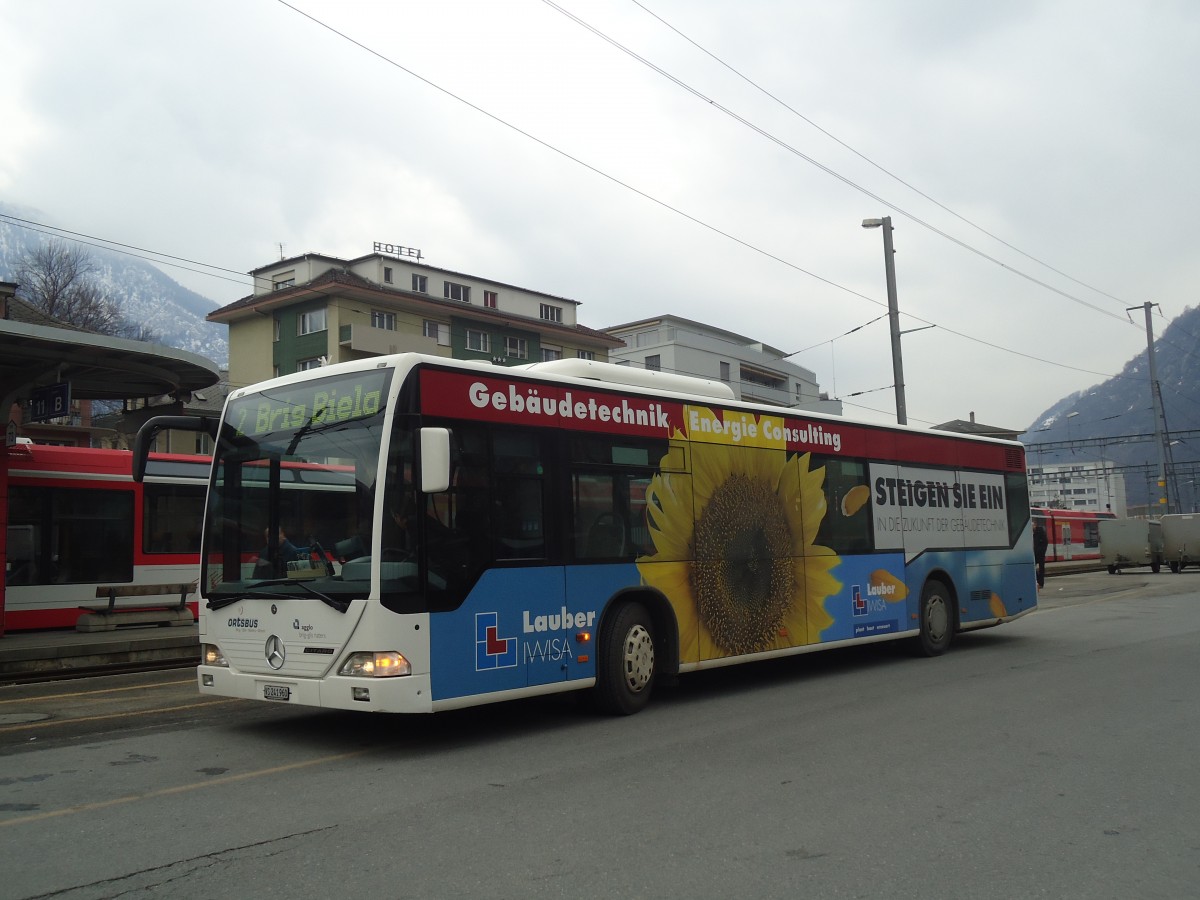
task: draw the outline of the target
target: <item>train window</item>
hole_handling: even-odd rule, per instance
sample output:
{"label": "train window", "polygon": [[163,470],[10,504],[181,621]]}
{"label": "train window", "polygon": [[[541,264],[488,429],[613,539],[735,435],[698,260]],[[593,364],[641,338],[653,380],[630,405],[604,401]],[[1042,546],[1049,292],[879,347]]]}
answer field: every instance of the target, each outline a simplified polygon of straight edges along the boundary
{"label": "train window", "polygon": [[194,485],[160,484],[147,482],[144,486],[143,513],[143,551],[147,553],[175,553],[196,554],[200,553],[200,534],[205,502],[205,485],[201,483]]}
{"label": "train window", "polygon": [[97,490],[10,486],[9,505],[9,527],[22,535],[29,552],[21,564],[8,573],[7,584],[53,584],[132,581],[133,575],[133,541],[128,524],[132,521],[134,509],[134,490]]}

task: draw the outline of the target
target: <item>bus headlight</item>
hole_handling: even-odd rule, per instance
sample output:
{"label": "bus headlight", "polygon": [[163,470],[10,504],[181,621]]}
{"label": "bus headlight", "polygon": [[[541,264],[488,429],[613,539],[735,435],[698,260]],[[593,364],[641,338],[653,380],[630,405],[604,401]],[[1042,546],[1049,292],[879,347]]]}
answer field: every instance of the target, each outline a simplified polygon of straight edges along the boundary
{"label": "bus headlight", "polygon": [[392,650],[383,652],[357,652],[348,657],[338,673],[344,676],[375,677],[391,677],[411,675],[411,663],[401,654]]}
{"label": "bus headlight", "polygon": [[218,646],[213,644],[202,644],[200,660],[202,665],[228,667],[229,663]]}

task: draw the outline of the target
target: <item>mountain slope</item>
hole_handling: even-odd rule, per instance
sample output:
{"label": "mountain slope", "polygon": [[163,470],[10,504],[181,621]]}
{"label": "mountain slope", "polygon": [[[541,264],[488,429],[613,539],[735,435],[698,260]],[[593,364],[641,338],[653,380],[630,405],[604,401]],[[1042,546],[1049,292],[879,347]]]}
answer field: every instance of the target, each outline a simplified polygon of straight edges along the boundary
{"label": "mountain slope", "polygon": [[[86,246],[96,265],[96,279],[118,303],[125,318],[154,332],[157,343],[199,354],[223,367],[228,365],[228,341],[227,326],[206,322],[205,317],[218,306],[214,302],[180,285],[160,270],[144,260],[100,248]],[[25,252],[53,238],[0,217],[0,280],[15,281],[14,269]],[[32,221],[45,221],[45,216],[37,211],[0,203],[0,214]]]}
{"label": "mountain slope", "polygon": [[[1147,477],[1157,474],[1158,453],[1155,441],[1136,438],[1154,433],[1155,428],[1147,352],[1143,352],[1126,363],[1120,374],[1087,390],[1064,397],[1041,414],[1021,438],[1030,448],[1030,464],[1076,462],[1084,464],[1103,460],[1126,468],[1126,487],[1129,504],[1143,503],[1148,493]],[[1172,434],[1200,429],[1200,336],[1200,309],[1189,309],[1172,321],[1155,343],[1155,359],[1167,427]],[[1171,491],[1177,495],[1200,465],[1200,441],[1174,438],[1170,449],[1173,465],[1182,483]],[[1073,450],[1039,451],[1038,443],[1079,441],[1083,439],[1105,439],[1101,446],[1078,447]]]}

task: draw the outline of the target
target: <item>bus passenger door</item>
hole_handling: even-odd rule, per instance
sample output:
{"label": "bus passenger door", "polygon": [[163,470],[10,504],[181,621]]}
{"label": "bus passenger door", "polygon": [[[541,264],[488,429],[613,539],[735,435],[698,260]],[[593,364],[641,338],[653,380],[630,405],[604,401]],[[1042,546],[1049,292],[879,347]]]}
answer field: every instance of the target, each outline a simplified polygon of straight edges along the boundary
{"label": "bus passenger door", "polygon": [[558,565],[494,570],[488,574],[489,597],[501,609],[509,608],[520,611],[519,616],[512,620],[517,633],[517,663],[524,672],[524,683],[530,687],[565,681],[575,651],[565,618],[570,614],[565,600],[564,569]]}
{"label": "bus passenger door", "polygon": [[519,659],[530,687],[566,680],[572,649],[567,634],[564,567],[550,564],[560,552],[561,542],[552,522],[553,455],[550,451],[550,436],[544,432],[496,430],[492,435],[492,537],[497,579],[509,586],[510,600],[503,605],[520,611]]}

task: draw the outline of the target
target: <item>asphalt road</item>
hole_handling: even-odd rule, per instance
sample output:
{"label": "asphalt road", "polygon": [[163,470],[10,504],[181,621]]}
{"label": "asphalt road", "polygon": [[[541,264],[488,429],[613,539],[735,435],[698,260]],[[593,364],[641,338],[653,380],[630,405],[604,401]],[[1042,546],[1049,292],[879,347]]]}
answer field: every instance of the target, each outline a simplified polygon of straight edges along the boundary
{"label": "asphalt road", "polygon": [[1038,612],[1008,626],[965,636],[942,659],[917,659],[895,644],[827,653],[685,677],[641,714],[624,720],[599,717],[566,696],[414,718],[329,713],[200,697],[180,671],[0,689],[0,894],[6,898],[421,897],[667,897],[1176,898],[1197,896],[1200,879],[1200,702],[1200,574],[1155,575],[1069,575],[1049,581]]}

